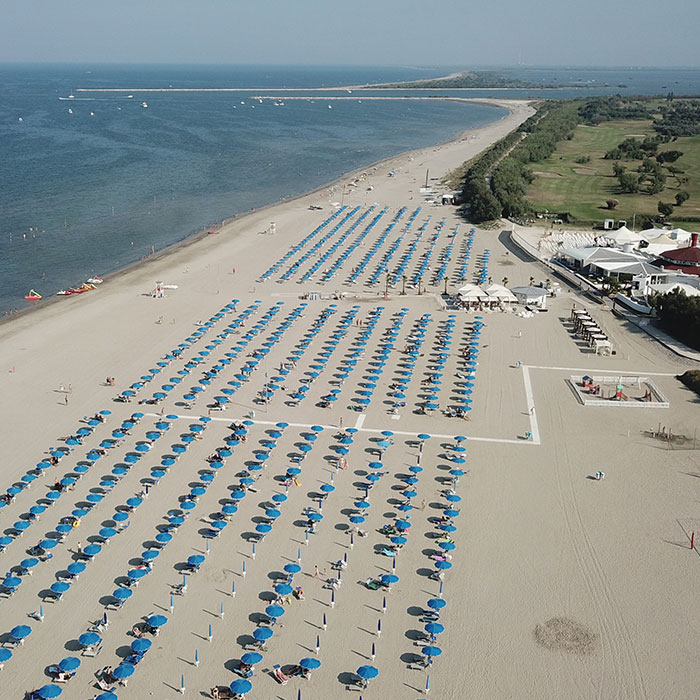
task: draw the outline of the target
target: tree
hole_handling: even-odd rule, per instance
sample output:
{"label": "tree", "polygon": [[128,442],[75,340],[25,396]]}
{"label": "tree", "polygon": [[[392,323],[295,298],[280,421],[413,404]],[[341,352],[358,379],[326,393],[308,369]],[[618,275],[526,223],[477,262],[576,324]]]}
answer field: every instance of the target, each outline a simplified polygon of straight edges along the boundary
{"label": "tree", "polygon": [[625,167],[619,163],[617,162],[613,164],[613,174],[614,176],[619,178],[624,172],[625,174]]}
{"label": "tree", "polygon": [[602,285],[608,296],[613,297],[619,292],[621,287],[620,283],[618,279],[610,276],[606,276],[602,281]]}
{"label": "tree", "polygon": [[606,202],[607,208],[611,210],[615,209],[619,204],[619,201],[616,199],[607,199]]}
{"label": "tree", "polygon": [[677,161],[683,154],[683,152],[676,150],[670,150],[656,154],[656,160],[660,163],[673,163]]}
{"label": "tree", "polygon": [[674,208],[672,204],[663,202],[664,201],[659,201],[657,207],[660,214],[665,217],[670,216],[673,212]]}
{"label": "tree", "polygon": [[687,191],[683,190],[676,193],[675,198],[676,206],[681,206],[690,198],[690,194]]}
{"label": "tree", "polygon": [[632,194],[639,192],[639,177],[631,173],[624,172],[618,176],[619,185],[622,192]]}
{"label": "tree", "polygon": [[471,218],[475,223],[479,223],[496,219],[500,217],[502,213],[502,206],[490,190],[485,189],[472,199],[471,203],[470,212]]}

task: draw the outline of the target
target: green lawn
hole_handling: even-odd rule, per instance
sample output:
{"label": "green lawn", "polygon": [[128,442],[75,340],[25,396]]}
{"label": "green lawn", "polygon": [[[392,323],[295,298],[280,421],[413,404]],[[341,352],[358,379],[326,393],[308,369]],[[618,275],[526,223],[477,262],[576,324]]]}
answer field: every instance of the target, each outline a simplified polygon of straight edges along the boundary
{"label": "green lawn", "polygon": [[[582,226],[601,222],[604,218],[627,219],[630,226],[634,213],[638,217],[643,214],[656,215],[658,200],[674,203],[674,194],[680,189],[690,192],[690,198],[682,207],[676,207],[670,219],[682,221],[684,217],[700,217],[700,136],[679,138],[674,142],[662,145],[659,150],[680,150],[684,154],[675,164],[690,180],[680,186],[674,176],[668,175],[666,189],[657,195],[623,194],[618,191],[617,179],[612,175],[613,161],[603,159],[605,152],[614,148],[626,138],[633,136],[641,138],[655,134],[649,121],[631,120],[629,121],[607,122],[595,127],[580,125],[576,128],[573,140],[562,141],[554,154],[543,162],[531,164],[531,170],[537,174],[527,193],[527,198],[540,211],[546,209],[552,212],[570,212]],[[619,200],[619,206],[612,212],[605,206],[605,201],[611,198]],[[642,161],[619,161],[630,171],[635,170]],[[581,156],[590,156],[590,162],[581,165],[574,161]]]}

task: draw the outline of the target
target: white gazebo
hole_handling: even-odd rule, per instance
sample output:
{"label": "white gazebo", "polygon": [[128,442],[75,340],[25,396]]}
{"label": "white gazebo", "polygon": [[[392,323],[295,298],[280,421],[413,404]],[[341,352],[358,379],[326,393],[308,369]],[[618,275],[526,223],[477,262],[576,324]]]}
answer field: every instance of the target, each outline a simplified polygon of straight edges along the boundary
{"label": "white gazebo", "polygon": [[541,308],[546,308],[546,300],[548,293],[546,289],[541,287],[527,286],[513,287],[511,290],[516,297],[518,302],[527,306],[533,306]]}
{"label": "white gazebo", "polygon": [[492,284],[484,290],[490,299],[494,299],[506,303],[517,303],[517,298],[513,292],[504,286],[497,284]]}
{"label": "white gazebo", "polygon": [[463,300],[472,302],[486,299],[488,296],[485,291],[481,289],[478,285],[472,284],[466,284],[458,290],[458,294]]}

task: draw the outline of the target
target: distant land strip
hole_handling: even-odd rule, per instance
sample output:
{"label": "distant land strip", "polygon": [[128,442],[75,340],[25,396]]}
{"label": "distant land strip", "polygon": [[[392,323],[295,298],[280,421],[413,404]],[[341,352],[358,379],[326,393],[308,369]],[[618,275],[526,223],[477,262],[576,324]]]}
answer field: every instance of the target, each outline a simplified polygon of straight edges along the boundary
{"label": "distant land strip", "polygon": [[[499,91],[520,90],[527,88],[496,87],[490,88],[477,87],[469,88],[443,88],[425,87],[421,88],[379,87],[366,86],[298,88],[264,88],[265,91],[284,92],[332,92],[375,89],[384,91],[405,90],[415,91],[443,89],[464,91],[483,90]],[[126,93],[186,92],[259,92],[263,88],[257,87],[255,88],[77,88],[75,92]],[[554,87],[538,87],[537,90],[559,90],[564,88]]]}

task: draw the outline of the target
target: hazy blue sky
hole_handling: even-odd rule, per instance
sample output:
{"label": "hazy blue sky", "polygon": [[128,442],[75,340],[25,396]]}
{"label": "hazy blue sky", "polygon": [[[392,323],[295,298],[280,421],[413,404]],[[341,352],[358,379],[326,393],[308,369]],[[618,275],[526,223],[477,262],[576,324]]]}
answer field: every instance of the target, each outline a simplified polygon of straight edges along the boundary
{"label": "hazy blue sky", "polygon": [[247,0],[0,0],[0,61],[83,62],[258,63],[408,65],[512,65],[520,59],[532,65],[696,66],[700,65],[700,44],[696,36],[700,23],[700,0],[436,0]]}

